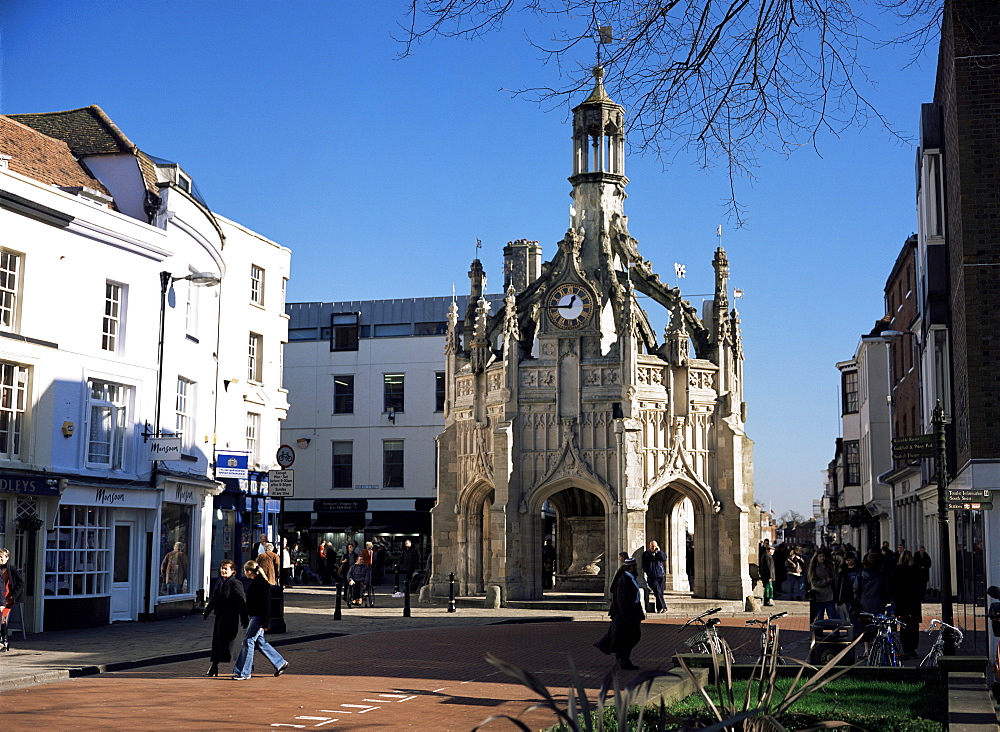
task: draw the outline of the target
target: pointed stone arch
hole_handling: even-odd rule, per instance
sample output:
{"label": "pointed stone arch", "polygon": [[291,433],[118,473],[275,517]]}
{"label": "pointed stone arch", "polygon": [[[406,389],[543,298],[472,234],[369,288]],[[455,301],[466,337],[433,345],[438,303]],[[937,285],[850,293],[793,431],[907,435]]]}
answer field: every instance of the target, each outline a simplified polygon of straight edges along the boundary
{"label": "pointed stone arch", "polygon": [[495,490],[493,484],[479,478],[462,490],[456,508],[458,519],[459,546],[465,548],[454,558],[458,568],[456,575],[459,579],[457,591],[462,595],[482,593],[494,574],[493,560],[496,553],[493,548],[495,529],[490,515],[495,499]]}
{"label": "pointed stone arch", "polygon": [[[608,583],[608,557],[614,557],[616,503],[609,488],[600,481],[587,476],[563,474],[534,488],[526,498],[527,511],[521,522],[525,544],[539,550],[526,553],[530,558],[526,565],[526,579],[530,589],[530,597],[542,598],[542,560],[541,549],[545,537],[542,515],[543,504],[548,500],[557,512],[556,532],[557,566],[565,573],[576,563],[578,570],[589,559],[598,559],[599,573],[594,576],[594,590],[603,591]],[[596,545],[598,556],[590,557],[580,552],[593,551]],[[568,580],[564,577],[561,585],[565,589]],[[584,540],[583,531],[589,532],[590,536]],[[592,533],[599,529],[599,540]],[[557,581],[556,590],[561,588]]]}
{"label": "pointed stone arch", "polygon": [[[718,503],[711,488],[692,475],[667,474],[646,492],[646,539],[656,539],[668,556],[665,590],[676,592],[690,592],[699,597],[713,596],[716,579],[719,574]],[[692,523],[692,546],[688,546],[688,522]],[[689,559],[692,566],[693,581],[689,580]]]}

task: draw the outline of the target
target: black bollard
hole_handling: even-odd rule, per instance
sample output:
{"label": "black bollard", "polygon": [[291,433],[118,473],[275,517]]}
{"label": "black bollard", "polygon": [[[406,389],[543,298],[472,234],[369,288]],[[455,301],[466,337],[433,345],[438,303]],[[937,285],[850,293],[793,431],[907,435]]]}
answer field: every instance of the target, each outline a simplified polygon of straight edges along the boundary
{"label": "black bollard", "polygon": [[395,570],[394,594],[400,592],[399,577],[399,570],[398,565]]}
{"label": "black bollard", "polygon": [[452,613],[456,612],[455,591],[455,575],[453,571],[449,576],[449,603],[447,612]]}
{"label": "black bollard", "polygon": [[407,581],[404,588],[404,596],[403,617],[411,617],[411,606],[410,583]]}
{"label": "black bollard", "polygon": [[341,593],[341,588],[342,586],[340,582],[336,582],[336,601],[334,615],[334,620],[342,620]]}

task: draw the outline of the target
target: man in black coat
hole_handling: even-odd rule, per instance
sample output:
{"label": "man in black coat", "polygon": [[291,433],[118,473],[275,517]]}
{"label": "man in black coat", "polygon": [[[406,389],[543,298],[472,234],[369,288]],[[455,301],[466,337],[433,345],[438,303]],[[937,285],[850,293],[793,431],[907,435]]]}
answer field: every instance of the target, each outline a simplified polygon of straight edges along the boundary
{"label": "man in black coat", "polygon": [[775,550],[773,546],[767,545],[764,549],[759,561],[759,573],[763,588],[764,606],[773,606],[774,588],[774,581],[776,574],[776,568],[774,558],[774,554]]}
{"label": "man in black coat", "polygon": [[665,565],[668,558],[659,547],[656,541],[650,541],[647,549],[643,552],[641,561],[647,584],[655,599],[656,613],[666,613],[666,606],[663,593],[665,580]]}
{"label": "man in black coat", "polygon": [[642,595],[636,576],[639,567],[634,559],[629,558],[624,561],[621,573],[613,585],[613,595],[610,611],[611,623],[606,635],[594,645],[605,654],[614,653],[618,660],[620,669],[629,670],[637,670],[637,666],[633,664],[630,657],[632,649],[636,646],[641,638],[640,622],[645,618],[642,602]]}
{"label": "man in black coat", "polygon": [[418,549],[413,547],[411,539],[405,539],[404,546],[398,564],[398,569],[404,576],[405,582],[403,588],[410,587],[413,575],[420,570],[421,562],[420,553]]}
{"label": "man in black coat", "polygon": [[7,622],[9,614],[14,606],[22,600],[24,589],[24,581],[22,576],[15,566],[9,561],[11,552],[6,548],[0,548],[0,601],[0,652],[5,652],[9,650],[9,643]]}

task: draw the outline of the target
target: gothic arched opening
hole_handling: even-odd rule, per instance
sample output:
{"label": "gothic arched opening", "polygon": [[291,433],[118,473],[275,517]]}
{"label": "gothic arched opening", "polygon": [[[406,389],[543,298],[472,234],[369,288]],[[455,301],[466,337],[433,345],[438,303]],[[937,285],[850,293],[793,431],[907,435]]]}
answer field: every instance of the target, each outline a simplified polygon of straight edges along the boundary
{"label": "gothic arched opening", "polygon": [[476,594],[483,593],[492,576],[491,559],[492,555],[491,544],[492,535],[490,517],[490,511],[495,499],[495,491],[490,489],[477,492],[470,497],[463,512],[463,527],[465,551],[461,553],[465,566],[465,581],[461,591],[465,594]]}
{"label": "gothic arched opening", "polygon": [[604,592],[607,545],[607,522],[604,504],[596,494],[572,485],[548,497],[548,504],[555,514],[552,524],[552,545],[554,549],[554,590],[561,592]]}
{"label": "gothic arched opening", "polygon": [[664,588],[669,592],[691,592],[693,577],[697,571],[695,564],[695,529],[696,513],[694,504],[689,497],[674,486],[670,485],[654,494],[649,502],[646,514],[646,545],[649,541],[656,540],[668,558]]}

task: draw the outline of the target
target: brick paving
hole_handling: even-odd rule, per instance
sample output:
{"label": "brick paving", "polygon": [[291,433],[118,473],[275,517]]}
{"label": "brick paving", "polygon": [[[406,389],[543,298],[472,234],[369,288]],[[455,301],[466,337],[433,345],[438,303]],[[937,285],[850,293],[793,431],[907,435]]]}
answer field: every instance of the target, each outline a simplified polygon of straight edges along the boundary
{"label": "brick paving", "polygon": [[[275,680],[266,661],[258,654],[253,680],[204,679],[212,626],[197,616],[156,623],[130,623],[83,631],[63,631],[14,640],[14,651],[0,656],[0,725],[5,729],[78,729],[88,725],[103,729],[254,729],[260,727],[351,730],[380,729],[468,730],[492,714],[519,715],[535,698],[484,661],[486,651],[531,671],[548,687],[563,694],[570,681],[568,660],[571,656],[586,687],[594,693],[613,663],[591,646],[605,631],[607,619],[603,612],[463,609],[453,614],[438,606],[413,606],[411,618],[401,618],[401,601],[379,596],[379,607],[345,609],[343,621],[332,620],[332,593],[323,587],[287,591],[285,618],[290,632],[269,637],[291,664],[288,674]],[[671,655],[684,650],[682,640],[693,632],[675,617],[653,616],[643,624],[643,640],[632,657],[642,669],[671,669]],[[792,655],[803,658],[808,654],[808,620],[806,603],[780,603],[773,609],[792,613],[781,621],[783,647]],[[739,657],[755,656],[760,632],[746,626],[747,612],[724,617],[721,630]],[[535,728],[551,723],[549,714],[536,711],[527,720]],[[510,722],[495,721],[485,729],[511,729]]]}

